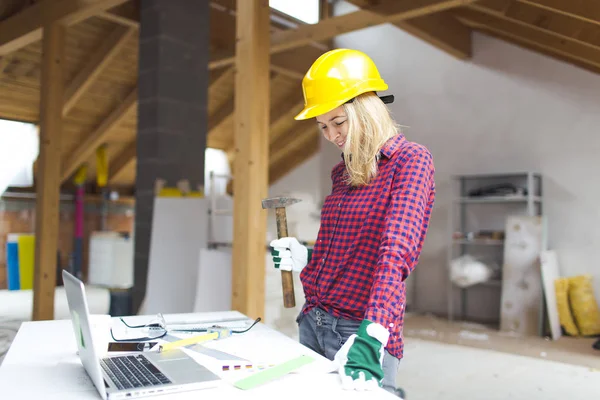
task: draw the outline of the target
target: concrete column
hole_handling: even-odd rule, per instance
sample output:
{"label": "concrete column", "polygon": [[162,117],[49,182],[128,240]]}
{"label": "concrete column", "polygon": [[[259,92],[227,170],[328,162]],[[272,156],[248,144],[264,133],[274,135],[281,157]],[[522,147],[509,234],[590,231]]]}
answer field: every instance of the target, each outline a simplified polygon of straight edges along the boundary
{"label": "concrete column", "polygon": [[140,0],[139,74],[138,81],[139,98],[138,113],[135,238],[135,286],[133,290],[133,312],[137,312],[143,298],[146,287],[155,183],[157,179],[165,179],[168,186],[175,186],[180,179],[187,179],[194,191],[198,184],[204,184],[204,164],[207,130],[207,110],[209,75],[208,71],[209,53],[209,2],[192,0]]}

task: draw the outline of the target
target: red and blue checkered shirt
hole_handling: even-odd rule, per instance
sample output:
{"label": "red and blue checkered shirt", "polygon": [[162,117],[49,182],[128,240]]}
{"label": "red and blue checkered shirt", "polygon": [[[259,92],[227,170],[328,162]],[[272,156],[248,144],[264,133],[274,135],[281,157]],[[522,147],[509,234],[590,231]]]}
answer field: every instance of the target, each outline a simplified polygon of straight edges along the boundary
{"label": "red and blue checkered shirt", "polygon": [[416,266],[427,231],[435,196],[434,167],[431,153],[423,146],[409,141],[400,133],[386,142],[380,153],[378,174],[368,186],[351,188],[345,181],[346,173],[344,160],[337,164],[332,171],[332,193],[326,197],[321,212],[321,225],[309,264],[300,273],[306,300],[303,312],[319,307],[334,316],[354,320],[366,319],[381,324],[391,332],[386,349],[395,357],[403,358],[403,327],[405,299],[405,280]]}

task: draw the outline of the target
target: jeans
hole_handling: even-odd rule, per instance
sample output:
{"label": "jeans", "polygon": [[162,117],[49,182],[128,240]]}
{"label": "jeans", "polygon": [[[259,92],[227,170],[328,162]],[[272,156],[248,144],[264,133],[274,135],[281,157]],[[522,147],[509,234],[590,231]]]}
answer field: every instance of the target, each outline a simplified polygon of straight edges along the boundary
{"label": "jeans", "polygon": [[[305,314],[300,313],[297,319],[299,327],[299,340],[301,344],[307,347],[333,361],[335,355],[349,337],[357,331],[361,322],[339,318],[333,316],[318,308],[313,308],[309,313]],[[397,386],[396,381],[400,360],[385,350],[383,361],[383,369],[384,375],[383,382],[383,388],[395,394]]]}

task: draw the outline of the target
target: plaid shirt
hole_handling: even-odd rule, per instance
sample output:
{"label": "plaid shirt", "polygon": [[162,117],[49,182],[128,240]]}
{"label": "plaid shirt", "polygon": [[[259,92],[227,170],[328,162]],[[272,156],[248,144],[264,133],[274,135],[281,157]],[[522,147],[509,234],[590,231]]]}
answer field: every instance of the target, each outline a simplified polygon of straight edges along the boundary
{"label": "plaid shirt", "polygon": [[367,319],[388,328],[390,335],[386,349],[395,357],[403,358],[403,328],[405,297],[405,280],[417,264],[427,230],[435,195],[434,168],[431,154],[424,146],[408,141],[401,133],[387,141],[380,153],[378,175],[367,187],[351,188],[345,181],[345,165],[343,160],[332,169],[332,192],[326,198],[322,208],[320,230],[309,262],[300,275],[306,299],[303,312],[319,307],[337,317],[355,320]]}

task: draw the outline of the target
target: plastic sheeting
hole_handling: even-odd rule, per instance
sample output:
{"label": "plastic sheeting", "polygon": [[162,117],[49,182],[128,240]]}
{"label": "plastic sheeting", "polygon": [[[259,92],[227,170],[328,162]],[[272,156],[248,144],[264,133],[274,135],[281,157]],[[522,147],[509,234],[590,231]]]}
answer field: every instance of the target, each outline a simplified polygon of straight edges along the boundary
{"label": "plastic sheeting", "polygon": [[467,254],[454,259],[450,262],[450,278],[454,284],[460,287],[467,287],[487,281],[492,277],[493,271],[491,267],[473,257],[473,256]]}

